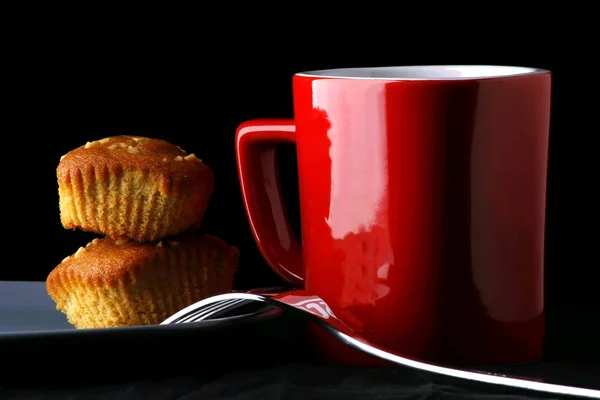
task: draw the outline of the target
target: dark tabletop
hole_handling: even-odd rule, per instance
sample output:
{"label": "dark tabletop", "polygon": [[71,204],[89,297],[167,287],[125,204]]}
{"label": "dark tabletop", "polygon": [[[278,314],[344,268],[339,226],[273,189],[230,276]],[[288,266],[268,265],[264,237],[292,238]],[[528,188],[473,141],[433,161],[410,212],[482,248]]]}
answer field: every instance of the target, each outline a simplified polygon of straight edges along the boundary
{"label": "dark tabletop", "polygon": [[[0,399],[176,399],[180,400],[203,399],[379,399],[545,399],[559,397],[483,384],[475,384],[443,378],[401,367],[348,367],[320,364],[305,338],[304,327],[296,320],[284,315],[258,324],[250,324],[239,329],[224,331],[199,341],[193,331],[174,340],[165,339],[161,343],[136,337],[108,342],[46,341],[28,349],[16,343],[3,349],[0,361]],[[561,384],[580,384],[600,390],[600,370],[596,364],[600,359],[600,346],[595,342],[600,336],[600,320],[596,314],[563,310],[548,315],[547,344],[546,358],[543,362],[495,369],[499,372],[520,374],[554,380]]]}

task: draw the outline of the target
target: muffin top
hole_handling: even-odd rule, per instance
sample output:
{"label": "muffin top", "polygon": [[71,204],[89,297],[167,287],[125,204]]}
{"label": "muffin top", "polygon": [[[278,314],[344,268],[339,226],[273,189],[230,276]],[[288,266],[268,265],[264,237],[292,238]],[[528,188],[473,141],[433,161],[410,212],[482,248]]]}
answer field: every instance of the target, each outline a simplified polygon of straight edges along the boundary
{"label": "muffin top", "polygon": [[101,239],[95,238],[84,247],[80,247],[75,253],[65,258],[49,275],[47,281],[47,286],[49,293],[54,291],[59,281],[59,276],[75,277],[80,283],[109,285],[121,281],[124,277],[131,276],[136,270],[155,269],[156,263],[163,264],[167,262],[167,258],[177,257],[174,253],[190,254],[190,249],[200,249],[207,254],[214,254],[214,252],[226,252],[235,258],[239,254],[237,248],[212,235],[195,233],[187,233],[168,240],[142,243],[127,239],[114,239],[107,237]]}
{"label": "muffin top", "polygon": [[187,154],[184,150],[172,143],[159,139],[136,136],[127,136],[123,135],[105,138],[87,143],[73,150],[62,156],[57,168],[57,175],[59,179],[66,179],[75,171],[82,173],[93,173],[95,177],[101,179],[108,173],[117,173],[123,169],[131,169],[146,172],[153,172],[175,178],[185,178],[189,175],[206,172],[209,168],[193,154]]}

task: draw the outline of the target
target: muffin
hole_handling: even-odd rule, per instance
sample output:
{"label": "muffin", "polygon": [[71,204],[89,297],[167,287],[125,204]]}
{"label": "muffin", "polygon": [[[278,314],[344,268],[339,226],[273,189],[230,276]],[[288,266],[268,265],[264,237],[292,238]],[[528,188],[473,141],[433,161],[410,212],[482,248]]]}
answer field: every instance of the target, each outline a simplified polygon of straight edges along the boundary
{"label": "muffin", "polygon": [[62,157],[57,169],[60,216],[63,227],[67,229],[79,229],[109,236],[114,239],[127,238],[142,242],[153,241],[169,236],[173,236],[199,227],[214,187],[213,171],[193,154],[188,154],[177,146],[164,140],[134,136],[114,136],[91,142],[69,152]]}
{"label": "muffin", "polygon": [[142,243],[124,239],[115,240],[111,238],[95,239],[64,260],[51,271],[46,281],[47,292],[56,304],[56,308],[66,314],[68,321],[77,328],[95,328],[158,324],[177,311],[204,298],[232,290],[234,274],[238,263],[239,254],[236,248],[213,236],[191,232],[154,243]]}

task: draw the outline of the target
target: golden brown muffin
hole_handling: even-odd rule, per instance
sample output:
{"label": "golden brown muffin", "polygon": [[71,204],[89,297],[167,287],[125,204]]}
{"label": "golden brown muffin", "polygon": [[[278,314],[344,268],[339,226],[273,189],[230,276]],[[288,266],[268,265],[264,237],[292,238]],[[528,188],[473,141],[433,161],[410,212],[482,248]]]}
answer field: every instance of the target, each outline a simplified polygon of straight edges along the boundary
{"label": "golden brown muffin", "polygon": [[47,292],[55,302],[57,309],[65,313],[69,322],[77,328],[92,328],[158,324],[177,311],[204,298],[232,290],[234,274],[238,263],[239,254],[236,248],[213,236],[187,233],[156,243],[141,243],[129,240],[95,239],[85,247],[81,247],[76,253],[66,258],[51,271],[46,281]]}
{"label": "golden brown muffin", "polygon": [[114,136],[91,142],[67,153],[61,160],[57,168],[60,216],[63,227],[67,229],[78,229],[94,232],[116,238],[129,238],[139,241],[153,241],[199,227],[214,187],[213,171],[193,154],[188,154],[177,146],[163,140],[134,136]]}

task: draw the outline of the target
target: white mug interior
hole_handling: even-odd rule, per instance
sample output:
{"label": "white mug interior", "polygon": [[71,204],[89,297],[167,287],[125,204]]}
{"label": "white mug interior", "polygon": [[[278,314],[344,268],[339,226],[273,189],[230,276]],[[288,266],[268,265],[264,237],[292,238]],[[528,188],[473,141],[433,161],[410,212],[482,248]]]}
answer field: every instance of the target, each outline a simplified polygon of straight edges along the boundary
{"label": "white mug interior", "polygon": [[402,80],[448,80],[497,78],[542,73],[549,72],[542,69],[526,67],[514,66],[478,65],[424,65],[420,66],[405,66],[371,67],[343,68],[309,71],[295,74],[296,76],[330,78],[363,79]]}

